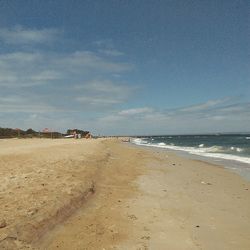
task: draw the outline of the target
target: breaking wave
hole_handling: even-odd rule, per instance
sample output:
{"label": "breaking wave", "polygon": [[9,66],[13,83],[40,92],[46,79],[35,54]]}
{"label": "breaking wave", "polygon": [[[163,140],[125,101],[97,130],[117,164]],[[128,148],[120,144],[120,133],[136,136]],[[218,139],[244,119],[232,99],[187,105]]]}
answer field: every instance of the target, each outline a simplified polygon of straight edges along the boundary
{"label": "breaking wave", "polygon": [[145,138],[137,138],[132,140],[133,144],[140,145],[152,147],[162,148],[180,151],[184,151],[189,153],[190,154],[197,155],[205,157],[219,158],[220,159],[231,160],[240,162],[250,164],[250,157],[243,156],[239,155],[235,155],[238,153],[244,152],[244,149],[239,147],[233,147],[235,146],[227,147],[219,146],[215,145],[210,147],[206,147],[203,143],[198,145],[197,147],[191,146],[177,146],[172,143],[168,144],[164,142],[152,143],[148,143],[147,139]]}

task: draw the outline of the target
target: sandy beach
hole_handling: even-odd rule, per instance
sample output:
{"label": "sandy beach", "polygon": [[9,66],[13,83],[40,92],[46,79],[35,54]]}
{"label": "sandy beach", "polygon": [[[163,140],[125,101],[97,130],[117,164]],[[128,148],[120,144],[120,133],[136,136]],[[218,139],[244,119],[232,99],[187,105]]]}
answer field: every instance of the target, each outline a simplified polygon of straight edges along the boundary
{"label": "sandy beach", "polygon": [[234,173],[221,167],[200,161],[183,158],[167,151],[140,148],[116,139],[100,139],[86,140],[60,139],[56,140],[44,139],[0,140],[0,249],[136,249],[154,249],[158,250],[173,249],[228,249],[249,249],[250,243],[250,183]]}

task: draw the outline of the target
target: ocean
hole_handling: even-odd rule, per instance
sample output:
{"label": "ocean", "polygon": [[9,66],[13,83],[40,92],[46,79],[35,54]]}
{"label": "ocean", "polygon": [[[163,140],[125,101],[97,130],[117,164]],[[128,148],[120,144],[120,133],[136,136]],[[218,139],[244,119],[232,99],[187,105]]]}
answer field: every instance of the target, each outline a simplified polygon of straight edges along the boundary
{"label": "ocean", "polygon": [[248,179],[250,179],[250,134],[215,134],[211,135],[174,135],[154,136],[140,137],[132,139],[132,143],[145,146],[165,149],[177,151],[188,155],[192,158],[196,158],[211,161],[232,169],[244,176],[244,175],[248,175]]}

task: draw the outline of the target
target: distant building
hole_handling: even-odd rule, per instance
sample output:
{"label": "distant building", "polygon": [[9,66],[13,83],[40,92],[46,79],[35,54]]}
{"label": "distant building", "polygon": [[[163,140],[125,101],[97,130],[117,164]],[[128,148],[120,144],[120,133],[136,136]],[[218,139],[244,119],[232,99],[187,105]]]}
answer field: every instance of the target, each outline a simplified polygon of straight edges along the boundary
{"label": "distant building", "polygon": [[84,138],[91,138],[91,133],[89,131],[85,131],[78,129],[68,129],[67,132],[68,135],[74,135],[78,137],[79,139],[79,137]]}

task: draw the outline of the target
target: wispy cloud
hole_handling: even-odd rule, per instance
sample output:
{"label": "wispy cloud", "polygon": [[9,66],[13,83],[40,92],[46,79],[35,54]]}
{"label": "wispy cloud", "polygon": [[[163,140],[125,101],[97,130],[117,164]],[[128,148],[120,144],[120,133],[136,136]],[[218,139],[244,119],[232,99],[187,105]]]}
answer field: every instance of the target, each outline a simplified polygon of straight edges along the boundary
{"label": "wispy cloud", "polygon": [[107,105],[111,105],[121,103],[121,100],[120,100],[116,98],[110,97],[111,96],[104,98],[106,97],[98,96],[81,96],[76,98],[77,101],[83,104],[87,104],[89,106],[87,107],[93,106],[102,107]]}
{"label": "wispy cloud", "polygon": [[112,109],[125,102],[130,98],[136,88],[131,86],[125,82],[116,82],[112,80],[114,75],[121,75],[134,69],[134,65],[116,57],[124,54],[115,48],[112,40],[99,41],[94,43],[96,47],[94,51],[86,50],[72,50],[72,48],[66,52],[55,50],[44,50],[42,45],[50,44],[53,42],[58,42],[64,39],[62,30],[49,28],[41,29],[31,29],[20,26],[16,26],[11,28],[0,28],[0,43],[4,43],[9,49],[0,54],[0,113],[7,115],[8,113],[17,115],[23,113],[30,114],[34,113],[47,114],[65,113],[72,117],[72,113],[77,112],[89,112],[94,110],[97,112]]}
{"label": "wispy cloud", "polygon": [[1,28],[0,31],[0,41],[2,41],[7,44],[11,44],[15,45],[20,44],[40,44],[49,43],[54,41],[60,36],[62,32],[60,30],[56,29],[48,28],[50,29],[28,29],[21,26],[14,26],[16,27],[8,28]]}
{"label": "wispy cloud", "polygon": [[[52,86],[49,87],[50,91],[45,85],[45,89],[40,87],[40,91],[37,92],[35,87],[27,87],[24,89],[19,89],[19,94],[14,90],[15,95],[11,94],[13,88],[8,89],[4,92],[0,93],[0,112],[27,112],[25,113],[34,112],[45,113],[52,112],[63,112],[67,113],[89,111],[95,111],[95,112],[113,109],[117,109],[117,105],[125,102],[131,98],[136,89],[127,85],[103,79],[83,82],[80,84],[74,84],[60,87],[60,85]],[[45,73],[46,79],[54,75],[50,76],[50,72]]]}
{"label": "wispy cloud", "polygon": [[[155,109],[147,107],[124,110],[119,111],[100,118],[99,119],[103,127],[108,131],[112,127],[121,128],[128,134],[147,134],[190,133],[222,132],[249,131],[250,121],[250,102],[237,102],[235,98],[226,97],[218,100],[212,100],[196,105],[184,107],[177,109],[165,110]],[[122,132],[118,130],[118,134]]]}
{"label": "wispy cloud", "polygon": [[33,113],[31,112],[41,113],[56,112],[61,111],[57,108],[51,105],[40,100],[36,100],[36,98],[31,96],[17,95],[9,95],[7,96],[0,96],[0,113],[14,113],[18,112],[27,113]]}
{"label": "wispy cloud", "polygon": [[73,53],[68,55],[64,55],[64,57],[59,59],[61,60],[59,61],[55,60],[56,64],[59,65],[67,66],[74,70],[85,68],[88,69],[97,69],[100,71],[116,73],[124,72],[125,71],[131,70],[135,67],[131,64],[119,62],[115,62],[111,60],[101,56],[101,55],[94,52],[88,51],[77,51]]}
{"label": "wispy cloud", "polygon": [[[86,111],[93,110],[98,111],[125,102],[130,96],[133,88],[129,87],[126,83],[118,83],[109,79],[110,75],[129,71],[133,69],[133,65],[122,61],[114,61],[110,58],[105,57],[102,53],[85,50],[63,53],[40,50],[26,51],[16,43],[16,47],[15,52],[4,53],[0,54],[0,86],[3,90],[0,94],[0,112],[5,114],[17,112],[26,113],[53,113],[62,111],[69,114],[73,112]],[[20,38],[20,43],[38,43],[47,42],[52,39],[56,39],[54,30],[30,30],[19,27],[11,30],[5,29],[1,30],[0,38],[5,42],[11,42],[11,39]],[[67,99],[66,103],[63,99]]]}
{"label": "wispy cloud", "polygon": [[208,102],[198,104],[173,110],[166,110],[166,115],[167,113],[170,117],[173,116],[180,116],[184,117],[188,116],[190,117],[195,116],[201,118],[206,118],[210,117],[211,118],[214,116],[220,117],[221,120],[223,116],[224,117],[236,115],[234,116],[238,115],[233,113],[236,112],[240,112],[237,114],[242,114],[246,112],[250,113],[249,104],[248,102],[242,102],[239,98],[233,97],[227,97],[219,99],[213,100],[206,101]]}
{"label": "wispy cloud", "polygon": [[63,32],[58,29],[31,29],[20,26],[10,28],[0,28],[0,44],[4,44],[6,51],[1,50],[0,59],[0,108],[1,124],[18,124],[25,126],[37,128],[42,124],[56,128],[65,128],[69,126],[84,126],[99,133],[128,133],[132,134],[167,133],[199,133],[213,130],[220,131],[232,131],[236,128],[242,131],[249,129],[250,123],[250,103],[228,97],[175,109],[149,107],[145,102],[140,106],[133,106],[133,101],[129,102],[137,91],[136,83],[123,81],[124,74],[128,74],[135,69],[134,65],[126,60],[125,54],[114,46],[114,42],[110,39],[96,41],[91,44],[93,50],[84,48],[75,50],[71,47],[62,51],[55,49],[51,46],[49,50],[44,50],[44,45],[63,40]]}
{"label": "wispy cloud", "polygon": [[[31,29],[20,26],[16,26],[11,28],[0,28],[0,44],[2,42],[8,45],[12,45],[13,51],[0,54],[0,86],[11,87],[33,86],[45,84],[52,84],[59,81],[80,80],[80,78],[87,79],[107,74],[120,74],[134,69],[134,65],[120,60],[112,60],[114,56],[122,55],[122,52],[116,50],[112,41],[113,40],[101,40],[94,43],[99,48],[99,52],[97,52],[86,50],[79,50],[66,53],[51,51],[46,51],[33,46],[37,44],[42,45],[47,44],[53,41],[58,42],[64,40],[63,33],[60,29],[47,28],[41,29]],[[21,45],[29,45],[25,47]],[[106,58],[108,54],[110,57]]]}
{"label": "wispy cloud", "polygon": [[[24,49],[15,43],[16,49],[12,52],[8,52],[0,54],[0,86],[2,91],[0,93],[0,113],[12,113],[16,112],[29,113],[53,113],[62,111],[69,114],[73,112],[88,111],[95,109],[95,111],[106,109],[125,102],[130,98],[136,88],[129,85],[125,82],[114,82],[112,79],[114,74],[120,75],[134,69],[132,64],[119,60],[113,60],[113,58],[108,58],[102,53],[86,50],[76,51],[65,53],[47,51],[36,49],[32,51]],[[36,34],[40,34],[41,42],[48,41],[50,32],[45,32],[45,30],[40,30],[41,32],[30,31],[34,36],[28,36],[28,31],[21,28],[9,31],[3,30],[0,37],[6,39],[16,33],[27,38],[25,41],[36,41]]]}
{"label": "wispy cloud", "polygon": [[17,87],[38,85],[42,83],[46,83],[48,81],[54,80],[55,78],[59,78],[60,72],[56,73],[55,70],[53,72],[53,66],[47,55],[39,52],[32,53],[28,52],[12,52],[14,53],[0,54],[0,86],[13,87]]}
{"label": "wispy cloud", "polygon": [[75,88],[80,89],[84,89],[85,91],[96,92],[105,93],[109,93],[112,95],[117,95],[121,93],[125,94],[125,95],[132,91],[136,89],[136,87],[130,87],[118,82],[116,82],[109,80],[104,80],[96,79],[84,83],[83,85],[76,85]]}
{"label": "wispy cloud", "polygon": [[180,109],[180,111],[185,112],[192,112],[201,111],[216,107],[217,106],[220,104],[224,103],[230,99],[228,98],[223,98],[225,99],[211,100],[210,100],[205,103],[200,104],[187,107]]}
{"label": "wispy cloud", "polygon": [[122,103],[128,99],[136,88],[135,87],[131,87],[127,85],[111,81],[112,80],[92,80],[92,81],[84,83],[83,85],[79,85],[75,86],[76,89],[83,90],[82,95],[77,97],[76,100],[79,102],[95,106],[103,106],[117,104]]}
{"label": "wispy cloud", "polygon": [[107,59],[93,52],[87,51],[78,51],[66,54],[50,53],[40,51],[32,53],[30,52],[16,52],[4,54],[0,54],[0,86],[14,87],[19,86],[32,86],[44,84],[53,84],[53,82],[57,80],[70,81],[70,79],[75,79],[77,76],[80,81],[80,77],[86,78],[87,75],[89,78],[110,73],[122,73],[134,69],[132,64],[121,62],[115,62],[109,59]]}
{"label": "wispy cloud", "polygon": [[97,51],[99,51],[99,52],[108,56],[120,56],[124,55],[124,53],[120,51],[113,49],[101,49]]}
{"label": "wispy cloud", "polygon": [[97,40],[93,42],[94,45],[101,48],[109,49],[113,49],[114,47],[114,43],[112,39],[99,39],[101,40]]}
{"label": "wispy cloud", "polygon": [[116,49],[114,43],[112,39],[102,39],[104,40],[100,40],[93,42],[94,46],[98,47],[98,51],[102,54],[109,56],[123,56],[124,54],[124,52],[122,52]]}
{"label": "wispy cloud", "polygon": [[118,115],[123,116],[131,116],[143,114],[145,114],[143,115],[151,113],[154,111],[152,110],[154,109],[145,107],[143,108],[137,108],[125,110],[120,111],[118,114]]}

